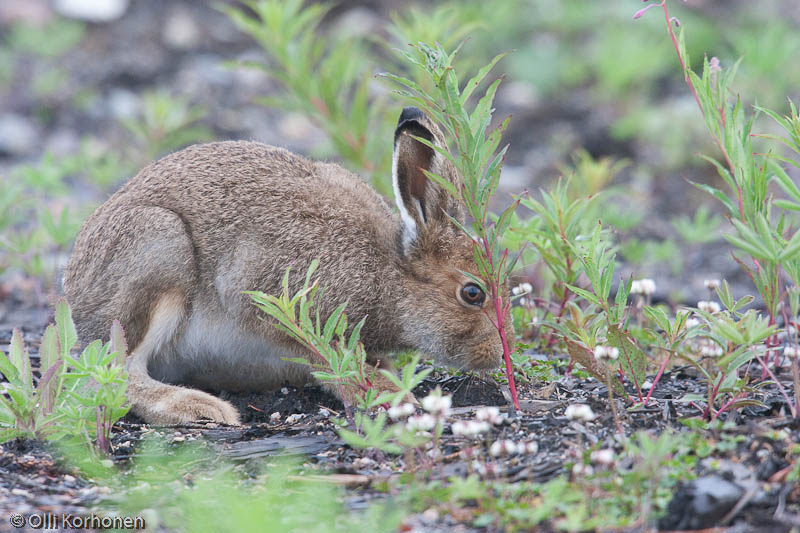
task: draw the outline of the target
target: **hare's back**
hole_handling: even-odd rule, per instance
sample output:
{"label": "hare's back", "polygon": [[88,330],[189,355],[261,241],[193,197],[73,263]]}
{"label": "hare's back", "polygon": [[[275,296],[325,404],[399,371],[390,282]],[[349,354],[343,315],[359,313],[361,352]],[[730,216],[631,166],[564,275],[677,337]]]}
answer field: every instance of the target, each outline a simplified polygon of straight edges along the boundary
{"label": "hare's back", "polygon": [[340,210],[372,211],[383,216],[391,212],[386,202],[356,175],[336,165],[312,161],[281,148],[250,141],[228,141],[195,145],[167,156],[145,168],[120,191],[121,195],[157,204],[179,213],[187,218],[206,217],[217,220],[240,216],[252,210],[267,209],[274,214],[284,211],[304,212]]}

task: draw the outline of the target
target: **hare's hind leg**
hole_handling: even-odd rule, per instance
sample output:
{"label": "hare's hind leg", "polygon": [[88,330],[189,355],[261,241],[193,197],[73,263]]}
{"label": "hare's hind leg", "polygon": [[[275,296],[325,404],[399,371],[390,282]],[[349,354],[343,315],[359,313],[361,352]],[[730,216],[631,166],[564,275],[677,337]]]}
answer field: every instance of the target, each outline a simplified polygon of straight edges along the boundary
{"label": "hare's hind leg", "polygon": [[185,325],[197,279],[197,267],[193,244],[184,223],[175,212],[155,206],[137,206],[125,209],[106,204],[97,214],[98,220],[90,221],[79,236],[65,276],[65,292],[73,307],[73,313],[81,341],[85,343],[106,335],[114,318],[122,323],[130,348],[127,364],[129,376],[127,395],[133,412],[148,422],[161,424],[182,423],[204,418],[235,425],[239,420],[237,411],[227,402],[200,391],[162,383],[149,376],[148,368],[155,361],[171,358],[176,366],[193,364],[180,359],[181,354],[175,352],[175,342]]}
{"label": "hare's hind leg", "polygon": [[239,424],[239,416],[237,410],[227,402],[201,391],[162,383],[150,377],[148,373],[148,362],[174,338],[184,319],[186,303],[182,294],[168,293],[163,295],[154,305],[144,338],[129,356],[127,365],[129,374],[128,392],[133,412],[150,423],[161,424],[178,424],[204,419],[234,425]]}

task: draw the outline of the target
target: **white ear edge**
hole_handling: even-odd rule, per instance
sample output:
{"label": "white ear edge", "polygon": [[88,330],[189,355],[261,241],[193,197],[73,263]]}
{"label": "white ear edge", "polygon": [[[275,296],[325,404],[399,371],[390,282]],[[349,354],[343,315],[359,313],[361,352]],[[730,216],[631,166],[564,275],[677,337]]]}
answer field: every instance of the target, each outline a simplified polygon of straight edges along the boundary
{"label": "white ear edge", "polygon": [[[399,211],[404,226],[402,242],[404,252],[408,252],[411,245],[417,238],[417,225],[415,221],[411,216],[403,202],[399,187],[399,183],[397,173],[397,164],[398,154],[395,149],[392,159],[392,176],[395,201]],[[420,217],[422,220],[422,209],[417,200],[417,207],[420,213]]]}

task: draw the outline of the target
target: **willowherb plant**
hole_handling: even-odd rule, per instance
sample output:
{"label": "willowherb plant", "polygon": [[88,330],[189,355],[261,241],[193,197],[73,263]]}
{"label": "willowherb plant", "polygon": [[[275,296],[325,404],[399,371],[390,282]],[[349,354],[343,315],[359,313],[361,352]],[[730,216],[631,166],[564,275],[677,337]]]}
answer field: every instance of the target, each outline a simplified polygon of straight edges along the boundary
{"label": "willowherb plant", "polygon": [[90,344],[76,360],[70,354],[78,340],[68,304],[62,299],[56,307],[56,323],[47,327],[41,341],[40,352],[41,375],[35,388],[29,355],[18,330],[14,330],[9,357],[0,352],[0,372],[8,382],[5,386],[5,395],[0,394],[0,442],[19,436],[58,440],[77,437],[87,443],[95,441],[99,449],[106,453],[110,451],[110,433],[112,425],[127,412],[125,393],[126,379],[124,368],[126,345],[120,324],[115,321],[111,333],[111,341],[104,345],[99,341]]}
{"label": "willowherb plant", "polygon": [[[792,277],[800,252],[800,230],[792,231],[791,212],[797,210],[800,191],[781,164],[800,167],[798,160],[771,151],[765,154],[754,151],[752,138],[756,137],[777,142],[800,154],[800,136],[797,132],[800,118],[794,105],[790,102],[790,115],[783,117],[773,111],[757,107],[757,111],[763,112],[773,118],[787,133],[788,137],[756,135],[752,132],[755,115],[748,116],[740,99],[733,97],[731,89],[739,62],[724,70],[717,58],[704,58],[702,71],[699,75],[691,69],[682,31],[676,36],[673,27],[678,19],[670,17],[666,0],[647,7],[661,7],[670,37],[681,65],[685,80],[703,116],[709,133],[722,154],[722,162],[706,157],[715,167],[731,191],[727,193],[708,185],[695,184],[700,188],[710,193],[724,205],[737,234],[725,236],[736,248],[750,255],[750,262],[736,259],[751,278],[763,300],[772,324],[776,324],[781,303],[785,304],[787,295],[782,280],[786,274],[796,286],[799,280]],[[769,183],[776,183],[787,198],[775,199],[768,189]],[[771,339],[769,348],[774,348],[777,339]],[[775,363],[779,352],[775,349]]]}
{"label": "willowherb plant", "polygon": [[390,41],[379,37],[366,38],[325,30],[322,23],[331,6],[294,0],[247,0],[248,11],[230,7],[221,8],[238,28],[255,39],[267,54],[267,62],[249,62],[244,65],[260,69],[282,85],[283,91],[278,95],[258,99],[265,106],[296,111],[304,115],[325,132],[335,153],[350,167],[367,175],[375,188],[384,195],[391,195],[390,166],[391,157],[386,144],[382,142],[395,127],[394,105],[373,85],[373,71],[387,60],[374,51],[376,42],[388,50],[393,46],[391,42],[404,43],[417,41],[455,43],[482,23],[479,14],[454,4],[405,10],[392,16],[393,24],[389,27]]}
{"label": "willowherb plant", "polygon": [[473,238],[474,257],[480,274],[488,283],[488,288],[480,278],[466,274],[490,296],[493,307],[491,318],[501,338],[504,352],[505,368],[514,407],[519,409],[511,359],[515,339],[506,337],[506,325],[510,319],[510,299],[506,289],[507,280],[519,256],[509,258],[509,250],[503,246],[503,237],[511,222],[513,213],[521,200],[516,200],[497,217],[491,215],[489,203],[498,187],[505,153],[508,147],[498,148],[510,117],[501,122],[494,130],[489,130],[493,112],[492,103],[501,78],[492,82],[470,112],[469,99],[490,71],[505,54],[500,54],[479,70],[477,74],[461,86],[452,62],[461,47],[448,54],[442,46],[417,43],[407,52],[401,52],[403,58],[431,80],[434,95],[411,79],[387,73],[383,75],[401,86],[400,94],[413,102],[439,124],[456,144],[457,156],[420,137],[415,138],[435,150],[453,164],[463,178],[460,190],[439,176],[425,171],[428,177],[438,183],[453,196],[463,202],[472,221],[471,228],[464,227],[456,219],[452,222]]}
{"label": "willowherb plant", "polygon": [[[753,300],[751,296],[734,301],[727,283],[723,283],[717,290],[725,310],[701,301],[702,307],[694,311],[696,324],[689,324],[687,330],[694,330],[686,337],[697,339],[689,349],[695,353],[691,355],[678,351],[677,355],[699,370],[707,385],[706,396],[690,394],[685,395],[681,400],[689,402],[701,410],[702,417],[713,421],[723,412],[746,406],[765,406],[753,396],[769,382],[763,381],[755,385],[749,385],[749,372],[740,375],[740,369],[749,368],[749,363],[766,352],[765,340],[775,333],[776,327],[753,309],[744,312],[739,311]],[[708,370],[699,362],[703,357],[713,361],[713,369]]]}
{"label": "willowherb plant", "polygon": [[[792,290],[800,284],[800,229],[794,229],[792,213],[800,207],[800,191],[781,164],[787,164],[800,168],[799,160],[775,152],[759,153],[754,150],[752,137],[760,137],[766,141],[775,141],[800,155],[800,117],[795,106],[790,102],[790,115],[782,117],[779,113],[762,108],[755,108],[773,118],[789,137],[756,135],[752,132],[755,114],[747,114],[740,98],[734,98],[731,89],[738,65],[723,69],[716,57],[704,58],[701,74],[693,72],[684,41],[683,29],[677,36],[673,27],[680,25],[676,18],[670,16],[667,0],[661,0],[638,11],[633,18],[638,18],[651,8],[661,8],[666,26],[688,86],[701,112],[710,135],[722,154],[722,162],[705,156],[715,167],[729,189],[727,193],[710,185],[694,184],[718,199],[725,207],[736,234],[724,236],[737,249],[749,255],[749,261],[733,256],[752,280],[764,303],[769,317],[769,326],[776,326],[782,312],[785,326],[791,321],[786,311]],[[767,338],[767,353],[754,355],[762,368],[762,379],[769,375],[780,386],[767,362],[771,350],[775,367],[781,366],[777,334]],[[787,198],[776,198],[770,193],[769,184],[775,182]],[[797,373],[797,358],[791,360],[793,373]],[[791,411],[798,416],[796,401]]]}
{"label": "willowherb plant", "polygon": [[364,43],[354,37],[320,39],[320,23],[330,7],[320,4],[310,4],[304,8],[302,0],[264,0],[245,2],[253,13],[230,7],[223,9],[237,27],[255,39],[267,53],[269,63],[247,63],[262,70],[282,84],[285,92],[276,97],[261,98],[260,102],[266,106],[300,111],[325,131],[339,156],[351,166],[366,172],[380,193],[391,193],[391,183],[381,176],[389,176],[388,157],[383,135],[375,134],[376,128],[388,128],[391,122],[387,117],[388,109],[379,102],[371,101],[369,90],[372,73],[364,68],[371,63]]}
{"label": "willowherb plant", "polygon": [[[345,310],[347,302],[338,306],[323,323],[316,305],[323,292],[316,281],[311,280],[319,262],[314,260],[307,270],[303,287],[294,295],[289,294],[288,282],[291,268],[287,269],[282,281],[282,292],[280,296],[268,295],[259,291],[246,291],[258,308],[276,321],[275,327],[289,335],[314,355],[316,359],[287,358],[288,361],[311,366],[313,376],[337,390],[341,399],[355,398],[354,405],[344,405],[349,412],[353,406],[365,410],[384,404],[397,405],[410,394],[412,389],[421,382],[431,369],[415,373],[418,357],[405,366],[399,378],[389,371],[373,368],[367,363],[365,349],[359,338],[360,331],[368,317],[362,318],[355,326],[349,327]],[[379,393],[372,383],[378,371],[398,388],[395,392],[386,391]]]}

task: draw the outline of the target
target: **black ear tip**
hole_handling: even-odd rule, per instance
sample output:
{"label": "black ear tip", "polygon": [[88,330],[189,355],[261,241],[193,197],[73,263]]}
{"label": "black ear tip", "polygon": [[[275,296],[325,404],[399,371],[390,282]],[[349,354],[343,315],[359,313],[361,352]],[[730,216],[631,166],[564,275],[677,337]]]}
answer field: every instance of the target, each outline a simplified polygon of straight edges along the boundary
{"label": "black ear tip", "polygon": [[400,116],[398,120],[398,125],[399,125],[406,121],[411,120],[417,120],[425,117],[425,115],[420,109],[416,107],[410,106],[403,109]]}

